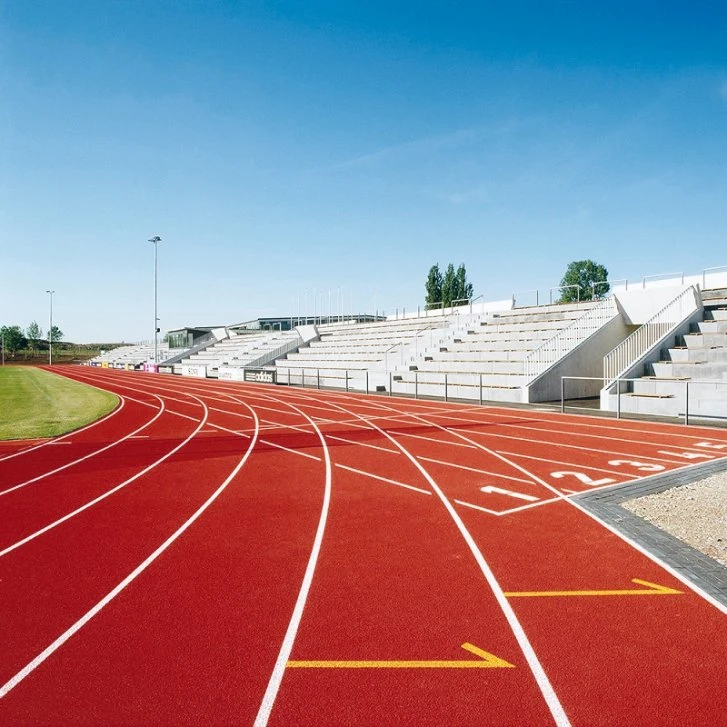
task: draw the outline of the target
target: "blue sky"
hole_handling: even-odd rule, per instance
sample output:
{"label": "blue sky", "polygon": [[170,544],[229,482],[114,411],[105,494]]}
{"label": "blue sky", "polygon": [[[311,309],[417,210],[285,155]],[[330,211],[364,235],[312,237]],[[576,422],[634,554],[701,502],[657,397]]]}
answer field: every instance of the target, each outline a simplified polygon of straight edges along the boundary
{"label": "blue sky", "polygon": [[146,240],[159,234],[159,313],[162,330],[183,326],[233,323],[262,315],[289,315],[321,293],[324,313],[341,288],[345,311],[414,307],[423,301],[425,277],[431,264],[465,263],[476,293],[490,300],[557,285],[571,260],[591,258],[607,267],[612,280],[672,272],[699,273],[705,267],[727,264],[727,6],[721,0],[682,2],[428,2],[269,1],[225,2],[178,0],[4,0],[0,6],[0,323],[48,327],[48,288],[54,289],[54,319],[70,341],[146,340],[153,336],[153,246]]}

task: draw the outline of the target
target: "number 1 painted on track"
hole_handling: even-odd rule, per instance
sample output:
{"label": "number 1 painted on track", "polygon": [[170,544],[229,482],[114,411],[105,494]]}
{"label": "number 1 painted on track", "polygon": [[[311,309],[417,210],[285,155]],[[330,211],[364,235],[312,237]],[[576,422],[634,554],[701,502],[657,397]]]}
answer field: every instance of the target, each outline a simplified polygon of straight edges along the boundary
{"label": "number 1 painted on track", "polygon": [[531,502],[538,501],[540,498],[522,493],[510,491],[509,490],[490,485],[480,488],[480,491],[487,493],[497,493],[513,497]]}

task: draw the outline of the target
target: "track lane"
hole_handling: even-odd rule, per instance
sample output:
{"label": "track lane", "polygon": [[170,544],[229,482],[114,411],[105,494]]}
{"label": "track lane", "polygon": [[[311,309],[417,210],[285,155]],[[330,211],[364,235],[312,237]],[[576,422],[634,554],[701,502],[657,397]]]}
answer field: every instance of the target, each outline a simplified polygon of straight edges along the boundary
{"label": "track lane", "polygon": [[[623,715],[657,714],[658,722],[669,723],[672,714],[681,719],[691,710],[697,715],[697,722],[710,723],[719,717],[724,701],[716,699],[716,708],[706,710],[700,705],[699,690],[694,690],[694,697],[683,700],[683,708],[676,704],[680,693],[692,687],[695,678],[714,685],[714,670],[717,668],[714,643],[708,643],[704,669],[693,669],[690,636],[682,631],[675,640],[673,607],[666,603],[689,596],[685,620],[701,619],[714,634],[724,627],[723,615],[690,591],[680,595],[626,596],[624,597],[568,598],[534,598],[512,597],[510,600],[538,654],[544,654],[544,666],[574,723],[613,723],[613,719],[622,720]],[[562,498],[556,498],[553,492],[554,502],[546,508],[533,507],[497,517],[464,508],[456,508],[501,581],[506,592],[524,592],[529,588],[528,580],[536,584],[533,587],[548,590],[548,576],[563,581],[563,573],[567,574],[567,586],[593,588],[594,576],[601,578],[599,585],[602,583],[615,589],[640,588],[632,583],[634,577],[684,590],[677,580],[664,580],[664,569],[592,520],[594,532],[581,537],[582,519],[586,517]],[[394,500],[394,494],[408,503],[403,507],[416,509],[427,507],[425,501],[430,501],[432,497],[360,474],[360,472],[389,474],[389,479],[401,480],[401,484],[408,484],[411,478],[402,477],[400,460],[386,451],[388,447],[361,429],[323,421],[320,426],[335,432],[326,440],[337,458],[341,454],[341,460],[349,469],[338,468],[339,485],[348,477],[352,492],[364,492],[356,506],[352,498],[351,507],[360,507],[374,487],[384,488]],[[424,669],[412,680],[401,679],[401,672],[393,677],[393,681],[382,680],[377,675],[373,680],[360,672],[354,676],[350,671],[340,676],[346,680],[348,685],[361,688],[356,697],[369,707],[352,706],[354,716],[368,709],[369,714],[396,714],[397,723],[402,723],[402,716],[417,714],[422,721],[421,689],[433,689],[436,693],[439,687],[428,678]],[[329,670],[317,671],[311,679],[295,670],[286,670],[280,695],[270,722],[275,723],[276,715],[285,714],[284,709],[294,710],[287,713],[296,714],[295,709],[301,710],[301,720],[313,722],[314,709],[320,709],[318,702],[311,708],[310,697],[312,693],[318,696],[322,705],[318,714],[334,714],[343,716],[348,712],[342,705],[352,697],[348,687],[340,687],[346,693],[341,699],[336,699],[338,687]],[[456,460],[456,463],[482,472],[472,472],[474,485],[489,471],[500,477],[497,483],[507,489],[508,483],[514,491],[523,483],[513,479],[513,473],[525,482],[531,480],[537,484],[541,477],[529,466],[536,460],[527,460],[527,447],[515,454],[525,455],[516,460],[518,467],[507,465],[497,472],[489,455],[485,464],[480,457],[472,459],[471,447],[450,447],[448,456],[445,442],[439,443],[413,437],[400,437],[407,448],[415,452],[417,459],[428,468],[436,467],[436,463],[426,461],[441,456]],[[63,700],[66,710],[89,701],[89,705],[98,701],[90,696],[94,688],[116,695],[116,701],[123,699],[124,689],[122,685],[137,684],[147,699],[123,708],[129,722],[143,713],[143,704],[151,705],[152,689],[144,689],[142,676],[128,647],[127,637],[120,634],[115,646],[125,655],[105,659],[110,663],[101,670],[106,676],[96,680],[91,677],[84,682],[89,689],[72,689],[68,700]],[[204,720],[205,714],[232,714],[237,707],[237,714],[250,714],[239,710],[241,703],[247,710],[255,700],[255,695],[260,696],[260,676],[257,668],[249,667],[250,680],[256,680],[254,688],[247,689],[248,683],[240,690],[244,697],[230,697],[234,680],[215,672],[225,686],[215,693],[224,693],[227,706],[220,711],[209,691],[190,681],[186,687],[196,696],[186,702],[195,707],[191,713]],[[283,419],[279,430],[274,426],[277,413],[266,411],[265,416],[269,416],[269,445],[265,445],[265,458],[284,456],[295,462],[321,467],[321,459],[309,459],[316,448],[309,447],[301,437],[303,427]],[[155,646],[152,652],[152,681],[156,688],[176,692],[164,679],[164,670],[169,667],[164,663],[164,647],[170,645],[165,636],[173,626],[190,620],[180,604],[192,602],[188,599],[175,604],[164,602],[167,587],[154,590],[154,602],[163,602],[162,610],[167,612],[166,620],[156,621],[169,627],[146,635]],[[362,408],[364,416],[375,416],[374,422],[385,422],[384,427],[397,427],[396,414],[381,408],[380,404],[390,405],[393,400],[368,400]],[[179,657],[171,656],[172,671],[179,676],[189,665],[184,663],[184,653],[189,654],[188,644],[194,640],[179,639],[179,645],[175,641],[172,654],[179,652]],[[226,387],[214,383],[215,399],[233,391],[239,395],[242,390],[260,400],[265,396],[261,392],[271,390],[271,387]],[[211,644],[209,650],[200,650],[200,662],[207,668],[199,670],[192,668],[197,677],[214,668],[221,656],[214,652]],[[353,518],[349,533],[347,529],[330,542],[348,542],[353,550],[358,528],[363,525],[362,518]],[[108,643],[111,634],[117,633],[111,627],[99,634],[98,644],[87,651],[98,658],[103,648],[99,645]],[[256,634],[269,664],[274,649],[261,645],[270,639],[273,631]],[[451,477],[451,484],[443,483],[449,497],[454,498],[455,487],[462,487],[463,479]],[[74,662],[76,669],[86,662],[80,657],[86,640],[68,642],[80,650]],[[302,407],[299,393],[281,392],[282,407],[288,399]],[[310,412],[325,420],[325,404],[311,402]],[[560,486],[561,493],[566,486],[555,481],[544,480],[539,484],[544,491]],[[289,582],[287,588],[278,582],[278,592],[281,601],[290,601]],[[122,679],[117,687],[112,683],[118,663],[124,664]],[[302,639],[311,601],[307,607],[295,649],[303,645]],[[695,438],[678,439],[686,452],[694,450]],[[614,705],[612,684],[624,691],[621,703]],[[624,577],[623,567],[642,567],[640,575]],[[598,633],[584,642],[581,633],[597,624]],[[647,676],[653,672],[667,677],[655,687]],[[668,635],[663,640],[650,639],[652,626]],[[108,705],[97,713],[107,718],[113,714],[111,703],[114,701],[109,697]],[[413,699],[408,696],[412,683],[418,683],[421,688]],[[163,707],[152,713],[152,721],[163,721]],[[54,694],[50,682],[45,682],[44,700]],[[269,486],[264,466],[260,474],[261,487]],[[370,589],[362,586],[362,603],[371,598]],[[495,714],[478,712],[479,720],[494,721],[491,717]],[[479,690],[480,704],[482,704],[482,684],[474,680],[473,690]],[[318,572],[311,591],[312,597],[324,571]],[[177,567],[178,574],[187,565],[189,557],[180,560]],[[501,463],[508,457],[499,450],[493,454]],[[137,594],[137,599],[146,601],[151,592],[145,591]],[[222,601],[227,594],[223,584],[220,584],[218,592]],[[204,639],[205,628],[194,629],[190,633],[198,633],[200,639]],[[161,699],[164,706],[169,708],[173,700],[165,696]],[[395,532],[397,518],[391,517],[389,530]],[[613,645],[625,645],[626,659]],[[498,669],[473,670],[489,676]],[[414,542],[423,538],[419,530],[411,536]],[[224,663],[239,667],[239,656],[235,664],[223,656]],[[334,494],[336,490],[336,462],[333,464]],[[720,445],[720,438],[706,438],[705,441]],[[237,423],[229,422],[229,433],[238,429]],[[236,519],[231,513],[227,528],[231,529]],[[200,618],[208,627],[216,618]],[[300,680],[300,692],[292,688],[295,679]],[[676,672],[680,654],[682,659],[682,673]],[[462,679],[453,679],[453,688],[462,685]],[[382,466],[382,459],[389,459],[396,464]],[[599,455],[588,463],[595,466],[600,463]],[[493,491],[490,496],[507,498],[508,496]],[[148,629],[134,624],[134,633]],[[405,408],[394,398],[393,403],[396,409]],[[273,611],[276,604],[272,600],[265,603]],[[185,693],[180,689],[176,699],[185,699]],[[618,545],[608,542],[605,533],[613,538]],[[670,437],[683,437],[679,432],[670,432]],[[85,630],[102,623],[96,619]],[[643,477],[646,473],[637,470],[634,477]],[[560,528],[553,526],[553,519],[563,524]],[[264,623],[264,613],[260,613],[258,624]],[[130,608],[128,618],[133,620],[134,608]],[[207,568],[211,568],[212,559],[205,560]],[[398,552],[395,545],[389,545],[391,552]],[[441,405],[430,408],[441,413]],[[400,691],[396,686],[398,680],[403,681]],[[468,693],[464,699],[477,701]],[[540,573],[541,581],[530,577]],[[265,514],[257,512],[258,518],[265,519]],[[642,695],[633,685],[641,685]],[[218,544],[221,550],[225,544],[219,539]],[[543,557],[545,553],[552,553],[552,558]],[[431,430],[423,435],[431,439]],[[511,582],[505,576],[516,575]],[[527,715],[527,703],[521,705]],[[697,431],[696,438],[699,439],[703,432]],[[447,654],[455,660],[457,653]],[[324,393],[314,395],[327,399]],[[371,613],[365,617],[375,621]],[[530,429],[524,438],[531,438]],[[72,654],[64,647],[63,654]],[[335,582],[329,588],[334,589],[338,586]],[[354,455],[345,450],[356,450]],[[179,575],[175,578],[178,585],[180,581]],[[177,585],[177,590],[181,593],[183,589]],[[308,701],[300,707],[306,696]],[[170,583],[175,584],[170,573]],[[598,561],[598,568],[591,561]],[[264,658],[255,666],[260,667]],[[573,460],[561,460],[571,464]],[[312,643],[316,642],[312,631]],[[689,461],[685,461],[684,466],[689,466]],[[483,444],[478,437],[476,443]],[[383,690],[376,696],[377,689]],[[391,569],[391,563],[384,566]],[[114,603],[121,604],[121,598]],[[559,655],[566,650],[566,656]],[[258,584],[263,589],[262,580]]]}

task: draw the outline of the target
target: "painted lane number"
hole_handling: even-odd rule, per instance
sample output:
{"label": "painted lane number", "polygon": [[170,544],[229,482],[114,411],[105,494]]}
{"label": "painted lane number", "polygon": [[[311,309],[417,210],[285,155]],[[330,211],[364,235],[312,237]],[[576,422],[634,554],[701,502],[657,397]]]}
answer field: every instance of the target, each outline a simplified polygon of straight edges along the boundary
{"label": "painted lane number", "polygon": [[541,498],[517,492],[516,492],[490,485],[488,485],[480,488],[480,491],[486,493],[496,493],[513,497],[531,502],[537,501]]}
{"label": "painted lane number", "polygon": [[595,487],[608,484],[615,483],[616,480],[609,478],[605,478],[594,480],[584,473],[573,471],[560,471],[558,472],[552,472],[551,475],[553,478],[560,479],[569,476],[575,477],[577,479],[582,483],[591,487]]}
{"label": "painted lane number", "polygon": [[662,471],[666,468],[662,465],[654,463],[646,463],[638,461],[622,460],[611,460],[608,465],[619,466],[629,465],[635,467],[638,471],[653,472]]}

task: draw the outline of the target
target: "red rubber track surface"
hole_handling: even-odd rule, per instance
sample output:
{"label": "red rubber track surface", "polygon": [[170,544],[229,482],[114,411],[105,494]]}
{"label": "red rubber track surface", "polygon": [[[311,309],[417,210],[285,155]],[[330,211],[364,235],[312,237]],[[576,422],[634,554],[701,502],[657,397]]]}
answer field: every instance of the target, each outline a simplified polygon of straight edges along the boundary
{"label": "red rubber track surface", "polygon": [[78,368],[53,370],[118,394],[123,404],[104,420],[52,442],[11,443],[0,450],[0,724],[257,724],[262,725],[727,724],[727,610],[581,509],[571,494],[614,485],[727,456],[727,431],[399,399]]}

